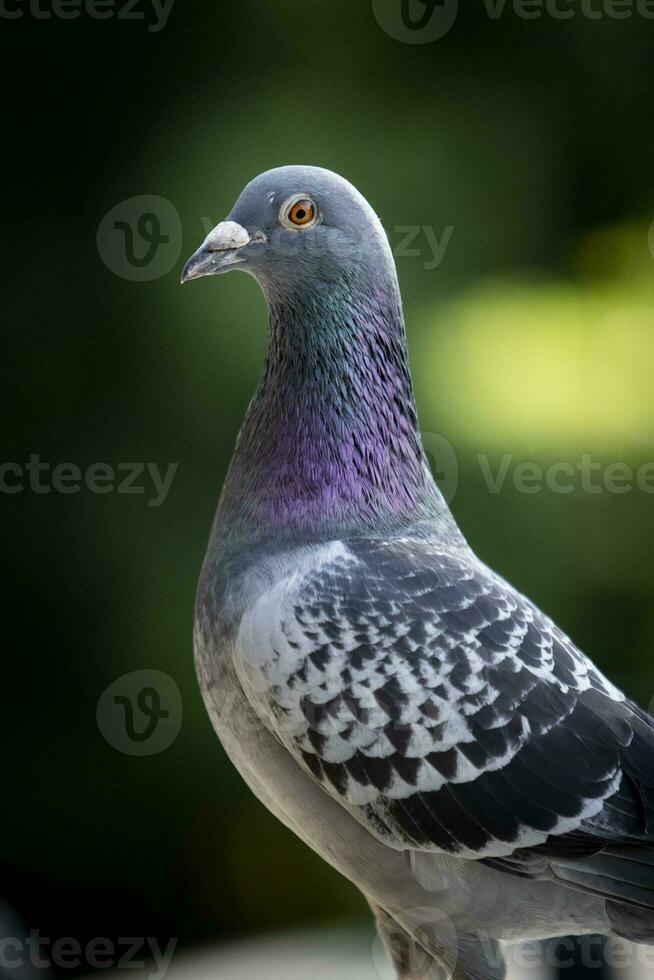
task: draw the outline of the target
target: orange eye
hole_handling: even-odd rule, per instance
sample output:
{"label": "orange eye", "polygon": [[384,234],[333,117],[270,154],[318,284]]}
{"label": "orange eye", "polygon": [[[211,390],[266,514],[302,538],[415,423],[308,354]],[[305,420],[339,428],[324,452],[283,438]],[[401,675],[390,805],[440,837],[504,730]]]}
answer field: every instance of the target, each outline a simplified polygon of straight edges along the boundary
{"label": "orange eye", "polygon": [[288,219],[294,226],[303,226],[309,224],[314,220],[316,212],[314,204],[308,199],[300,199],[294,203],[288,212]]}

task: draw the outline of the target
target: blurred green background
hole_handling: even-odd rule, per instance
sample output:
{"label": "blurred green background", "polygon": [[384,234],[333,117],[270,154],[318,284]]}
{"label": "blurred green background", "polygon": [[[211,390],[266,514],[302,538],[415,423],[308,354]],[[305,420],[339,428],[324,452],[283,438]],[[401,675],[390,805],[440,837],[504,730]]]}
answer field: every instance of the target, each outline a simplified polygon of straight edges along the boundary
{"label": "blurred green background", "polygon": [[[254,280],[240,275],[178,287],[181,265],[255,174],[279,164],[311,162],[349,177],[376,208],[396,248],[422,429],[446,438],[456,453],[458,481],[452,509],[477,553],[533,598],[644,707],[654,694],[654,495],[639,488],[612,494],[600,483],[606,467],[618,461],[636,469],[654,460],[654,262],[648,237],[654,214],[654,23],[639,16],[523,20],[509,8],[494,20],[481,2],[462,5],[452,31],[433,44],[402,44],[381,30],[368,0],[250,0],[177,3],[158,33],[139,20],[23,16],[0,24],[2,61],[9,74],[4,96],[4,344],[0,370],[5,407],[2,460],[24,465],[33,453],[51,465],[155,461],[161,470],[180,464],[165,504],[148,507],[150,493],[0,494],[5,530],[5,737],[2,895],[29,928],[54,936],[178,935],[186,945],[290,926],[368,921],[363,900],[257,804],[227,761],[205,715],[194,674],[191,643],[194,590],[221,483],[264,354],[265,307]],[[96,723],[96,704],[106,687],[125,672],[162,669],[180,686],[184,712],[180,735],[168,750],[144,758],[124,754],[107,743]],[[169,246],[179,253],[172,269],[148,281],[132,281],[108,267],[96,240],[102,218],[122,200],[157,194],[172,203],[182,223]],[[599,466],[600,492],[588,492],[576,476],[572,493],[520,492],[513,477],[521,462],[577,464],[586,454]],[[403,226],[428,227],[450,239],[437,269],[423,231],[405,252]],[[495,473],[509,453],[509,472],[499,492],[489,492],[488,471]]]}

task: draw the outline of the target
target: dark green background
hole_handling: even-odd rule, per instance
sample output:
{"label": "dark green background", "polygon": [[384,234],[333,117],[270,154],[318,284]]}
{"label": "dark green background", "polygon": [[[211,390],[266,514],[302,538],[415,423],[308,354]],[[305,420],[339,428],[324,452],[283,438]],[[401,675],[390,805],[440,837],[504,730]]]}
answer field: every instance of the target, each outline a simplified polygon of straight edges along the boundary
{"label": "dark green background", "polygon": [[[0,494],[5,529],[4,776],[2,893],[27,926],[53,936],[179,935],[187,943],[319,921],[365,920],[365,905],[352,888],[298,843],[252,798],[220,749],[206,718],[193,672],[191,637],[195,585],[219,490],[264,351],[265,308],[254,281],[242,275],[178,287],[180,267],[204,236],[203,218],[221,220],[246,182],[261,171],[287,162],[323,165],[346,175],[372,201],[396,246],[401,225],[454,226],[451,242],[438,270],[424,269],[428,255],[398,257],[422,428],[446,436],[458,454],[459,482],[452,509],[477,552],[548,611],[602,667],[645,707],[654,693],[654,495],[643,493],[518,493],[509,478],[501,493],[489,494],[477,456],[486,453],[496,468],[503,453],[547,465],[591,453],[597,461],[638,465],[654,458],[652,311],[654,265],[646,237],[654,215],[654,21],[610,19],[490,18],[482,3],[465,2],[449,35],[430,45],[401,44],[381,31],[368,0],[177,1],[165,29],[154,34],[140,21],[0,19],[4,136],[3,461],[26,462],[32,452],[51,464],[138,461],[180,464],[166,504],[151,509],[142,495]],[[160,668],[177,680],[185,704],[182,731],[171,749],[137,759],[112,749],[96,727],[96,704],[103,690],[120,675],[139,668]],[[125,198],[157,194],[173,203],[183,223],[178,262],[167,275],[141,284],[114,275],[100,258],[95,237],[103,216]]]}

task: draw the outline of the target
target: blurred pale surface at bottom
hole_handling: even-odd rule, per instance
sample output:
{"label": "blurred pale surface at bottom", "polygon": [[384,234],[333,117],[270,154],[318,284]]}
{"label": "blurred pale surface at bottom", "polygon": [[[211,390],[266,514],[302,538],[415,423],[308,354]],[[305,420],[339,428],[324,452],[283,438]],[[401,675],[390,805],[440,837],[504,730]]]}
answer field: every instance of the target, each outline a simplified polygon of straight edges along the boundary
{"label": "blurred pale surface at bottom", "polygon": [[[322,930],[320,931],[283,934],[177,954],[165,973],[152,965],[143,972],[150,980],[182,980],[303,980],[397,980],[375,933],[347,930]],[[578,975],[576,971],[564,969],[560,974],[530,947],[516,947],[507,951],[508,980],[555,980],[568,974],[572,977]],[[647,948],[621,944],[621,956],[614,960],[616,967],[608,974],[617,980],[643,980],[654,977],[654,953],[648,949],[644,958],[637,953]],[[121,980],[118,972],[113,980]]]}

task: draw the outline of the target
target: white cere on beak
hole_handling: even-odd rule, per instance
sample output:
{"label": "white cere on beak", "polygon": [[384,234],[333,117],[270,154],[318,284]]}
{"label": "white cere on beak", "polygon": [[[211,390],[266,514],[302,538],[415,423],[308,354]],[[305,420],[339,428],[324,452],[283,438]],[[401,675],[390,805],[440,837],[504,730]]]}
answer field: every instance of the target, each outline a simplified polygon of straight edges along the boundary
{"label": "white cere on beak", "polygon": [[235,222],[231,221],[224,221],[217,225],[209,234],[205,240],[203,248],[211,252],[216,252],[242,248],[248,244],[251,239],[249,234],[242,226]]}

